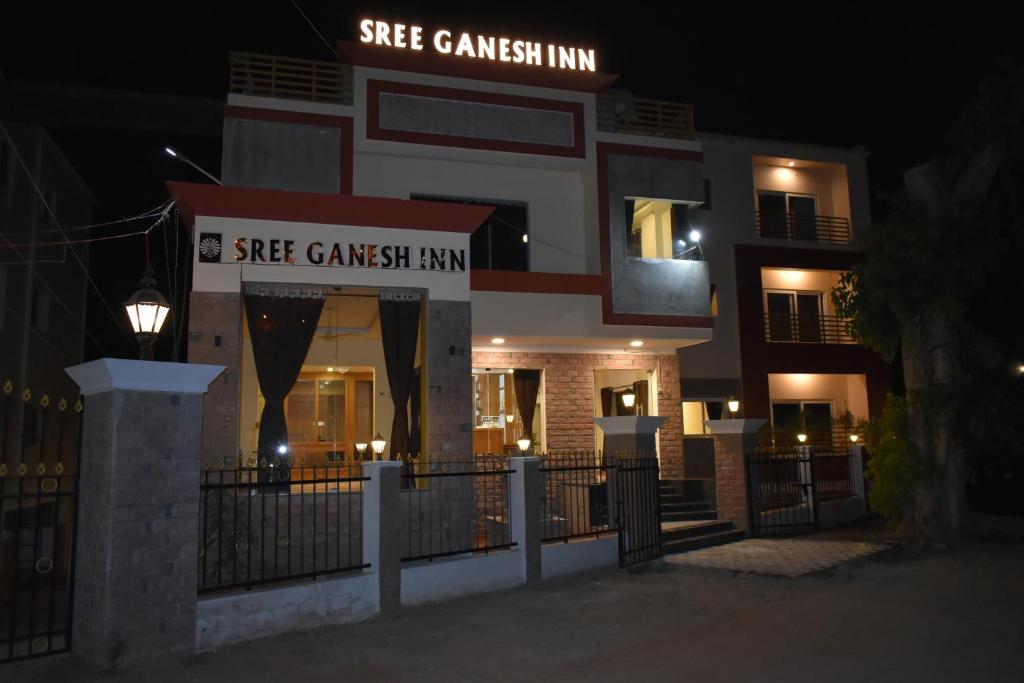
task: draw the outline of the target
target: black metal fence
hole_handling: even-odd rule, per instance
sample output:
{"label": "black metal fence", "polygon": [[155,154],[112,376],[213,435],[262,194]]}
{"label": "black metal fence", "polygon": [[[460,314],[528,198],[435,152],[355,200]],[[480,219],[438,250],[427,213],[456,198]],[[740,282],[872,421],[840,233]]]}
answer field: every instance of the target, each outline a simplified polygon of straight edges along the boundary
{"label": "black metal fence", "polygon": [[765,341],[773,342],[828,344],[856,344],[851,332],[849,319],[832,315],[816,314],[764,313]]}
{"label": "black metal fence", "polygon": [[856,482],[863,474],[854,470],[859,460],[852,458],[847,450],[821,447],[780,447],[762,446],[747,456],[748,499],[752,534],[757,535],[790,534],[812,531],[817,527],[818,503],[858,496]]}
{"label": "black metal fence", "polygon": [[656,457],[637,457],[628,459],[618,459],[614,461],[614,467],[610,470],[615,498],[615,519],[618,535],[620,566],[624,567],[644,561],[655,559],[662,556],[662,543],[661,538],[659,466]]}
{"label": "black metal fence", "polygon": [[540,471],[543,481],[541,495],[541,542],[566,542],[574,538],[591,537],[616,532],[609,506],[614,504],[608,488],[608,465],[598,453],[551,454],[542,455]]}
{"label": "black metal fence", "polygon": [[455,462],[433,462],[403,474],[403,489],[401,493],[402,515],[406,522],[407,536],[401,561],[408,562],[472,553],[483,553],[515,546],[511,532],[511,506],[509,496],[509,478],[512,473],[508,458],[499,456],[478,457],[471,460]]}
{"label": "black metal fence", "polygon": [[78,486],[78,458],[81,437],[80,426],[83,404],[77,397],[52,399],[48,394],[35,395],[28,389],[16,389],[11,382],[6,382],[0,394],[0,663],[66,651],[70,648],[72,595]]}
{"label": "black metal fence", "polygon": [[784,239],[841,244],[849,244],[849,220],[843,217],[816,215],[807,215],[785,212],[755,211],[755,219],[758,235],[764,238]]}
{"label": "black metal fence", "polygon": [[363,484],[370,479],[360,476],[360,466],[291,467],[277,468],[268,465],[225,469],[208,469],[201,474],[199,524],[199,593],[246,588],[269,583],[318,577],[368,567],[362,557]]}

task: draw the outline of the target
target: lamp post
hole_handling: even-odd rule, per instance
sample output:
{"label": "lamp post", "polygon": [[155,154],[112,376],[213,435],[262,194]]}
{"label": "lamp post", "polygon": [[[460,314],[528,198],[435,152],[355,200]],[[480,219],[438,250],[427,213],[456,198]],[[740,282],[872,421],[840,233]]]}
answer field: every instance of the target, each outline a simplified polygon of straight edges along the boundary
{"label": "lamp post", "polygon": [[375,455],[375,460],[380,460],[386,444],[386,441],[378,432],[371,442],[371,446]]}
{"label": "lamp post", "polygon": [[157,285],[151,264],[147,263],[145,271],[138,288],[124,305],[140,348],[140,360],[154,360],[153,344],[170,310],[170,306],[162,294],[156,289]]}

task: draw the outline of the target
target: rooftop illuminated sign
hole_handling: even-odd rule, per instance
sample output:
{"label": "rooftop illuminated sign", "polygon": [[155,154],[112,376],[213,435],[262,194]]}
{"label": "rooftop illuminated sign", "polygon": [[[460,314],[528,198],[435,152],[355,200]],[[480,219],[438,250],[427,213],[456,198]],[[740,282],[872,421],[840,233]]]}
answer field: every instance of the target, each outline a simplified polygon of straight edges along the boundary
{"label": "rooftop illuminated sign", "polygon": [[427,36],[421,26],[387,22],[371,19],[365,19],[360,22],[360,42],[374,45],[419,51],[429,48],[440,54],[468,58],[587,72],[596,72],[596,50],[571,47],[555,44],[468,33],[464,32],[456,34],[447,29],[441,28]]}

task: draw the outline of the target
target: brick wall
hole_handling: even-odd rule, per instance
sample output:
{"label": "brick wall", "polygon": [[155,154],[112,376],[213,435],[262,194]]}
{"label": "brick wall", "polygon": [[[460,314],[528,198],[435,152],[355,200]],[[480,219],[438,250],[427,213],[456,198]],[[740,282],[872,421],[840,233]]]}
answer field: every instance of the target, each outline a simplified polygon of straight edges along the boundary
{"label": "brick wall", "polygon": [[241,297],[239,293],[193,291],[190,296],[188,360],[192,363],[223,365],[227,368],[209,387],[203,402],[202,451],[204,465],[221,466],[227,457],[234,458],[237,454],[239,388],[241,353]]}
{"label": "brick wall", "polygon": [[478,351],[472,354],[472,366],[480,368],[512,368],[539,369],[543,371],[542,379],[544,403],[546,446],[547,451],[569,450],[589,451],[594,449],[596,427],[593,422],[595,370],[648,370],[657,372],[658,384],[656,391],[659,415],[668,418],[659,431],[661,478],[679,478],[683,477],[682,433],[678,362],[676,355],[664,356],[632,354],[575,354]]}
{"label": "brick wall", "polygon": [[716,507],[719,521],[731,521],[739,528],[746,529],[748,525],[747,486],[745,467],[745,452],[752,449],[757,435],[749,434],[714,434],[714,449],[716,501]]}

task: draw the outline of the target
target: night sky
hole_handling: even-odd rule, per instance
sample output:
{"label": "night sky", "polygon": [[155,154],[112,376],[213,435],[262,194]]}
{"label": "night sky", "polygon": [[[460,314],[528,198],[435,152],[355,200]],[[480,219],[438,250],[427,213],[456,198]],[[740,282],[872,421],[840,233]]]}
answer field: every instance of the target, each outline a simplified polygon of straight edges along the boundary
{"label": "night sky", "polygon": [[[598,69],[622,75],[619,85],[641,96],[694,103],[700,131],[868,148],[876,219],[885,211],[879,196],[901,186],[901,171],[941,151],[945,135],[984,77],[1022,63],[1021,23],[976,9],[977,20],[961,10],[942,18],[936,9],[905,14],[862,4],[840,9],[824,2],[800,8],[781,3],[752,12],[722,3],[675,3],[671,10],[639,3],[615,3],[615,10],[595,3],[450,3],[429,11],[420,3],[324,3],[302,0],[298,3],[328,40],[356,38],[357,22],[362,16],[566,43],[598,49]],[[231,49],[324,59],[333,57],[288,0],[264,3],[80,3],[57,7],[44,3],[26,4],[18,15],[7,14],[0,29],[0,71],[13,80],[221,98],[226,96],[228,53]],[[167,200],[164,179],[204,182],[203,177],[163,154],[164,144],[178,147],[214,174],[219,174],[220,140],[173,133],[155,134],[61,125],[49,129],[96,195],[95,221],[134,215]],[[140,237],[95,246],[92,257],[93,274],[111,305],[118,307],[134,288],[144,263]],[[134,354],[98,301],[91,301],[88,326],[112,355]],[[154,235],[155,263],[162,288],[167,291],[161,235]],[[158,355],[169,357],[169,335],[164,335]],[[88,343],[86,358],[102,354]]]}

